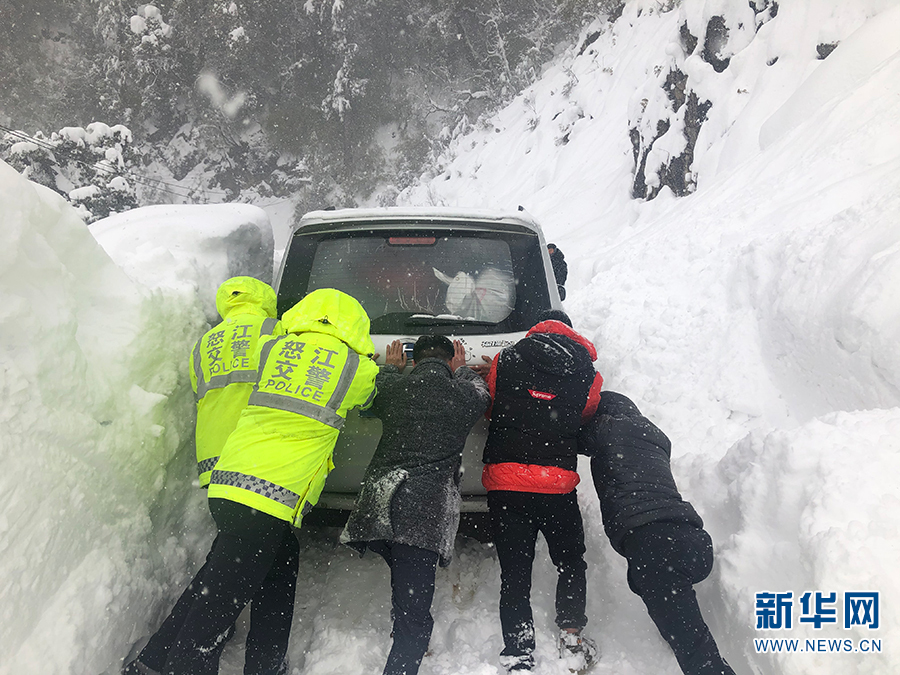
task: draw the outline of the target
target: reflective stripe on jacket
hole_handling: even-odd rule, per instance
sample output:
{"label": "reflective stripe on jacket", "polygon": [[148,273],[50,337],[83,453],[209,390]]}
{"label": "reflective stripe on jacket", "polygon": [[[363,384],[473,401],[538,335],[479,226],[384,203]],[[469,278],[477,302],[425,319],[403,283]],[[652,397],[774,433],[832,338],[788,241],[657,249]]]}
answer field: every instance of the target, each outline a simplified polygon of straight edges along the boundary
{"label": "reflective stripe on jacket", "polygon": [[[374,361],[350,348],[347,343],[368,347],[371,343],[368,333],[369,323],[361,306],[352,298],[330,288],[312,293],[282,318],[292,332],[284,336],[266,338],[261,343],[257,383],[233,433],[229,436],[212,476],[208,496],[233,500],[299,526],[303,516],[317,503],[327,476],[333,467],[332,452],[348,410],[357,406],[368,407],[374,398],[377,367]],[[292,331],[298,323],[291,313],[298,309],[313,310],[329,311],[329,323],[305,322],[309,329],[298,333]],[[355,312],[361,313],[362,318],[351,316]]]}
{"label": "reflective stripe on jacket", "polygon": [[229,434],[234,430],[241,412],[247,403],[256,381],[258,366],[258,342],[262,336],[285,334],[277,319],[236,311],[208,332],[195,344],[190,357],[190,370],[192,387],[197,397],[196,449],[199,480],[201,487],[207,486],[214,466]]}

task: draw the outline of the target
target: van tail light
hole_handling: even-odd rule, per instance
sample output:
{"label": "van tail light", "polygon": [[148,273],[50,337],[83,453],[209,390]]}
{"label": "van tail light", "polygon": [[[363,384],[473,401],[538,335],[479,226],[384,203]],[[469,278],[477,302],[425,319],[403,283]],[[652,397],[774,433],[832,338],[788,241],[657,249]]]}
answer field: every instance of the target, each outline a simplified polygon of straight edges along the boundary
{"label": "van tail light", "polygon": [[436,241],[436,237],[430,236],[432,237],[389,237],[388,241],[390,245],[434,245]]}

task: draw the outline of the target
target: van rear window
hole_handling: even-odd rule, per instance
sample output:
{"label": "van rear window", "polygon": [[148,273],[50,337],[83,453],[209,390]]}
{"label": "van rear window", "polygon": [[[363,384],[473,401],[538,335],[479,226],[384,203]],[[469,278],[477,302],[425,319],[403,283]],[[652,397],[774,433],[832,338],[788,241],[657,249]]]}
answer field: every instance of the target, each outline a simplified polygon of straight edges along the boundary
{"label": "van rear window", "polygon": [[507,318],[515,306],[516,290],[509,247],[504,240],[458,237],[354,237],[320,240],[313,257],[307,291],[323,288],[339,288],[358,299],[372,319],[394,313],[410,313],[423,315],[457,317],[495,324]]}
{"label": "van rear window", "polygon": [[371,318],[373,334],[419,333],[426,328],[433,333],[483,334],[521,330],[531,327],[536,312],[550,305],[539,239],[535,236],[509,233],[426,231],[397,230],[295,234],[287,252],[278,290],[280,314],[309,292],[322,288],[338,288],[359,300]]}

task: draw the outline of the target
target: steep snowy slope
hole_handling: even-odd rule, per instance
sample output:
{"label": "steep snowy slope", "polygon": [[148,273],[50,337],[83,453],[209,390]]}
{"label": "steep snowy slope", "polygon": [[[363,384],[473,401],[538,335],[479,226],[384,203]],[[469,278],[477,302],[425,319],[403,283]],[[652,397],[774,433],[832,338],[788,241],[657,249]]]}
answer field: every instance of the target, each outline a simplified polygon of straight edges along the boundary
{"label": "steep snowy slope", "polygon": [[[881,590],[885,606],[900,599],[897,580],[888,571],[899,553],[896,484],[900,390],[900,308],[894,296],[900,277],[900,8],[889,2],[798,2],[775,4],[695,1],[662,13],[654,2],[628,2],[621,19],[549,69],[544,78],[481,130],[458,140],[437,174],[402,196],[411,203],[526,206],[566,254],[573,273],[567,309],[598,346],[607,387],[631,395],[674,439],[679,485],[703,512],[718,544],[720,565],[700,593],[714,614],[731,660],[763,672],[889,672],[900,664],[893,655],[755,654],[752,637],[871,638],[872,632],[798,630],[779,634],[755,632],[754,593],[762,590],[803,591]],[[604,646],[615,651],[628,635],[603,627]],[[886,609],[879,635],[888,643],[898,627]],[[611,582],[604,570],[591,577],[595,589]],[[673,180],[673,166],[689,170],[684,181]],[[616,625],[616,612],[603,609],[598,614]],[[692,100],[706,109],[703,118],[690,110]],[[638,188],[656,199],[634,201]],[[692,164],[682,163],[692,142]],[[727,37],[709,27],[727,26]],[[645,177],[634,176],[643,161]]]}

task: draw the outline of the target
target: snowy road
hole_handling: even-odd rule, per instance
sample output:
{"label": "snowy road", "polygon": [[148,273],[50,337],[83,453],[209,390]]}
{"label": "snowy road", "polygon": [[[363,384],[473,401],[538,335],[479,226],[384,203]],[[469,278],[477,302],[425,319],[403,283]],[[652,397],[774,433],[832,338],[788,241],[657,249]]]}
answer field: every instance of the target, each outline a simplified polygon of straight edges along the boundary
{"label": "snowy road", "polygon": [[[390,647],[390,587],[388,570],[381,558],[369,553],[361,559],[353,550],[336,544],[338,529],[311,529],[301,534],[301,568],[289,657],[295,674],[313,675],[361,674],[381,671]],[[452,566],[438,571],[433,611],[435,626],[429,653],[420,670],[421,675],[494,675],[504,672],[497,661],[502,645],[499,620],[499,566],[491,545],[460,537]],[[591,672],[599,674],[678,673],[677,663],[647,617],[639,600],[629,592],[624,580],[624,562],[610,550],[601,531],[587,523],[589,578],[588,605],[589,633],[599,641],[603,653],[600,664]],[[567,667],[557,658],[554,601],[556,572],[549,559],[544,541],[540,538],[535,565],[533,599],[538,648],[536,672],[546,675],[570,675]],[[242,659],[241,643],[247,629],[245,612],[240,629],[223,656],[221,675],[241,675]]]}

